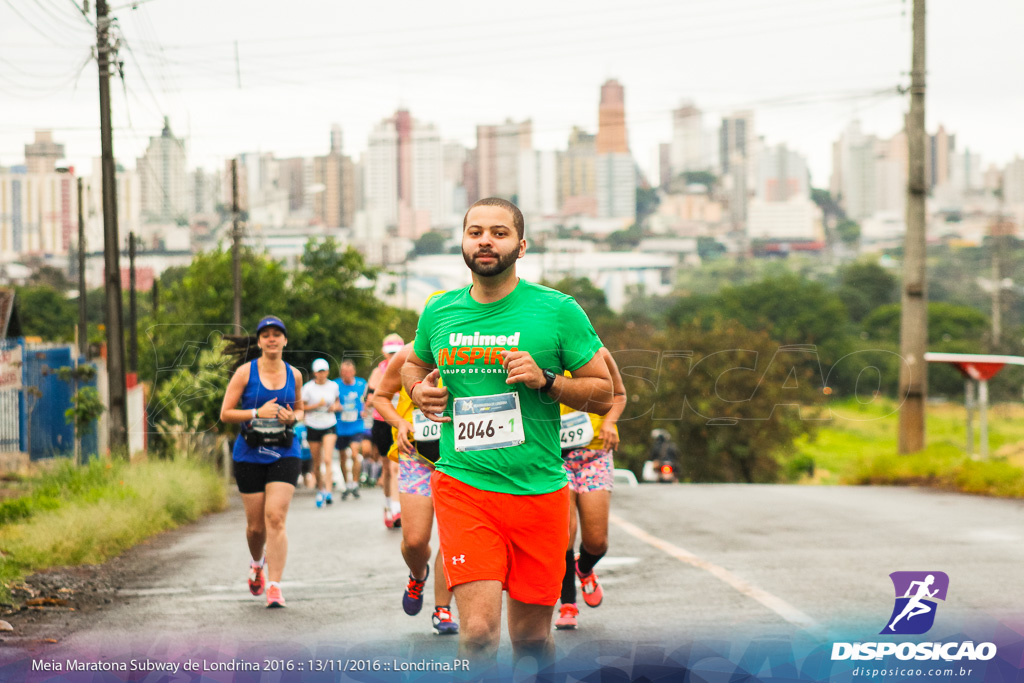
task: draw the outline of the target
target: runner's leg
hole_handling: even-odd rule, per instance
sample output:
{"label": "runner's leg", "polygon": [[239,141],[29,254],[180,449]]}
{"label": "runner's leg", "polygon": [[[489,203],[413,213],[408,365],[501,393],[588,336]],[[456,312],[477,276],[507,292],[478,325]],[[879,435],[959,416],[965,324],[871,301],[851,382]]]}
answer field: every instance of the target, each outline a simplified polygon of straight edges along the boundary
{"label": "runner's leg", "polygon": [[336,435],[332,432],[323,435],[322,448],[321,452],[325,467],[325,477],[324,488],[329,494],[333,489],[333,468],[332,461],[335,448]]}
{"label": "runner's leg", "polygon": [[269,581],[280,582],[286,560],[288,547],[285,523],[289,507],[294,491],[294,486],[288,483],[273,481],[266,484],[266,496],[265,511],[267,568]]}
{"label": "runner's leg", "polygon": [[[510,639],[512,643],[514,659],[518,660],[527,657],[535,658],[539,669],[553,663],[555,651],[551,628],[554,606],[529,604],[508,597],[508,626]],[[466,617],[459,602],[460,617],[465,624]]]}
{"label": "runner's leg", "polygon": [[265,501],[265,492],[241,494],[247,522],[246,535],[247,542],[251,557],[254,561],[259,562],[263,557],[267,539],[267,532],[264,509]]}
{"label": "runner's leg", "polygon": [[[459,657],[489,664],[496,658],[501,631],[502,582],[494,580],[482,580],[456,585],[453,590],[459,614],[461,631],[458,648]],[[550,628],[551,608],[548,608],[548,621],[547,628]]]}

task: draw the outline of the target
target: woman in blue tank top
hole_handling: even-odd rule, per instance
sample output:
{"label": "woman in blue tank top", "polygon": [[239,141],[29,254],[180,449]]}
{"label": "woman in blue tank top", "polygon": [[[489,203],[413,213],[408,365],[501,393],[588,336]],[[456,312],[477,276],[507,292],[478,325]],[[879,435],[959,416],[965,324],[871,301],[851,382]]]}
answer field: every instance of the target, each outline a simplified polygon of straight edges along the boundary
{"label": "woman in blue tank top", "polygon": [[267,607],[285,607],[285,602],[281,593],[280,582],[287,553],[286,516],[301,468],[299,440],[294,438],[292,428],[303,415],[302,399],[296,389],[302,382],[300,372],[283,361],[282,356],[287,340],[285,325],[278,317],[267,316],[257,324],[257,342],[262,352],[260,357],[238,368],[230,380],[219,417],[223,423],[242,425],[240,434],[235,440],[233,452],[234,475],[245,507],[247,526],[246,535],[251,557],[248,583],[252,595],[267,594]]}

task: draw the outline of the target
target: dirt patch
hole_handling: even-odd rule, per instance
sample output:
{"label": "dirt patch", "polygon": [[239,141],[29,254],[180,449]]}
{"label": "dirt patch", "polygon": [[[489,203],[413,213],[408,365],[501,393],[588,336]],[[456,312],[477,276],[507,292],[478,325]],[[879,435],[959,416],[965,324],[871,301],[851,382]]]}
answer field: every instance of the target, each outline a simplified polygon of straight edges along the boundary
{"label": "dirt patch", "polygon": [[180,534],[189,532],[191,524],[178,529],[157,535],[103,564],[53,568],[29,576],[21,583],[11,585],[13,603],[0,604],[0,618],[12,625],[14,631],[0,631],[0,648],[15,647],[32,649],[59,642],[75,631],[88,627],[96,614],[128,602],[132,599],[118,593],[121,588],[155,574],[166,566],[152,550],[170,547]]}

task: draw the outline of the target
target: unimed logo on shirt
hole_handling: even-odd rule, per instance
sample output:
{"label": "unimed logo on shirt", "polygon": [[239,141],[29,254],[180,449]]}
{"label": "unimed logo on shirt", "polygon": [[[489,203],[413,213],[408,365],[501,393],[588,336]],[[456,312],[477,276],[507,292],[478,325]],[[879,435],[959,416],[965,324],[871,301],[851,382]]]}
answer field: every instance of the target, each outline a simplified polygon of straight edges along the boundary
{"label": "unimed logo on shirt", "polygon": [[438,366],[469,365],[481,360],[486,365],[500,365],[502,361],[502,353],[506,351],[516,351],[519,343],[520,335],[519,331],[510,334],[494,335],[486,335],[475,331],[471,333],[451,333],[448,338],[452,348],[441,348],[438,353]]}

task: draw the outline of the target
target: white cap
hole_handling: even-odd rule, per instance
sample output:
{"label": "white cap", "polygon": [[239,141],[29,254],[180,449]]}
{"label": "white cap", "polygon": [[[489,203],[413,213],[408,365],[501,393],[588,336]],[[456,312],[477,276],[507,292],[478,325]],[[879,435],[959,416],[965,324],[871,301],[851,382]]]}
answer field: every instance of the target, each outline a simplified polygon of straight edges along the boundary
{"label": "white cap", "polygon": [[325,359],[319,358],[314,360],[312,364],[312,370],[315,374],[315,372],[324,371],[329,371],[329,363]]}

